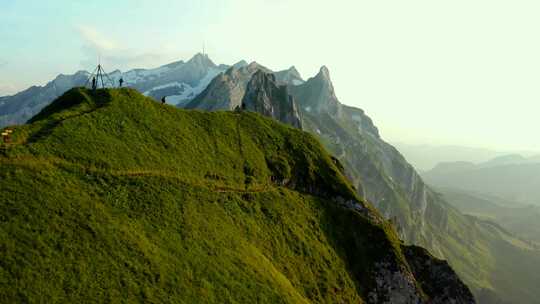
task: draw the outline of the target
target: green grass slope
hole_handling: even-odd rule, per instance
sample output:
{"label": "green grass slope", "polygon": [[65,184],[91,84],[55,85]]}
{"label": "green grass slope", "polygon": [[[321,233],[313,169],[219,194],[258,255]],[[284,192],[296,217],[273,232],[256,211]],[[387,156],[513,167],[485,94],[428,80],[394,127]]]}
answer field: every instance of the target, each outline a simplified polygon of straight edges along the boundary
{"label": "green grass slope", "polygon": [[[6,303],[110,302],[185,303],[362,303],[377,286],[374,266],[384,260],[410,274],[410,269],[393,230],[370,206],[359,198],[341,173],[338,165],[312,136],[252,113],[184,111],[158,104],[130,89],[89,91],[84,89],[73,89],[45,109],[26,125],[15,127],[13,143],[0,147],[0,300]],[[366,212],[358,212],[339,206],[342,201],[354,201]]]}

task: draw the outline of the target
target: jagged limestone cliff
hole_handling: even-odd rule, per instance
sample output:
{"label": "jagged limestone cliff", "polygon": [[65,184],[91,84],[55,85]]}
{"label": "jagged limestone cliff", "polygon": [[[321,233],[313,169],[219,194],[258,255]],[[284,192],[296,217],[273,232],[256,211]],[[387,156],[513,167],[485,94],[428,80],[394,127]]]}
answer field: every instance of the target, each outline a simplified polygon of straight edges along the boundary
{"label": "jagged limestone cliff", "polygon": [[259,69],[251,78],[249,82],[244,96],[242,100],[242,108],[256,112],[293,126],[300,129],[302,128],[301,119],[296,102],[290,94],[287,86],[278,84],[274,75],[270,73],[266,73]]}

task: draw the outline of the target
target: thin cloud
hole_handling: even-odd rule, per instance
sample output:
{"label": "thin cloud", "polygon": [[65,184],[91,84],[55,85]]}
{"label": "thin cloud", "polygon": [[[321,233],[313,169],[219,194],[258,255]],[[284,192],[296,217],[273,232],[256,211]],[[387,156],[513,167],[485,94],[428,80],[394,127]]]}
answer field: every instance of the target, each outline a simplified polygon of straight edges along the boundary
{"label": "thin cloud", "polygon": [[87,68],[95,66],[98,60],[107,68],[112,69],[120,69],[125,70],[137,67],[151,67],[156,65],[165,63],[169,59],[174,58],[171,53],[157,52],[138,52],[125,47],[122,43],[107,36],[95,29],[89,26],[78,26],[77,30],[83,42],[82,50],[85,57],[81,62],[82,67]]}
{"label": "thin cloud", "polygon": [[[0,83],[0,96],[3,96],[15,94],[18,90],[16,86],[12,84],[8,83]],[[0,66],[2,66],[2,64],[7,64],[4,62],[2,63],[0,63]]]}
{"label": "thin cloud", "polygon": [[111,39],[106,37],[95,29],[91,27],[87,26],[78,26],[77,28],[79,33],[81,37],[85,42],[87,46],[95,50],[100,51],[111,51],[119,49],[119,44]]}

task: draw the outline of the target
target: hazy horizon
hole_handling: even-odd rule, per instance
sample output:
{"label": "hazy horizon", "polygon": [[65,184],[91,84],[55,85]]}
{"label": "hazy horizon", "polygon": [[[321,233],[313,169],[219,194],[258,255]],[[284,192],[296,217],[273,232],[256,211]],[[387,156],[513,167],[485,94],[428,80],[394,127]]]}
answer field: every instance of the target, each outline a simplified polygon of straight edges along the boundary
{"label": "hazy horizon", "polygon": [[201,50],[204,43],[211,59],[217,63],[232,64],[240,60],[256,61],[275,70],[284,69],[294,65],[306,79],[316,74],[322,64],[328,66],[338,97],[342,103],[362,108],[374,121],[386,141],[412,144],[451,145],[486,148],[501,151],[540,151],[540,142],[535,140],[539,127],[537,115],[540,110],[540,92],[537,88],[540,78],[540,44],[534,39],[540,20],[536,17],[540,11],[540,4],[532,1],[474,1],[435,2],[431,1],[386,2],[336,1],[329,3],[314,3],[310,1],[139,1],[93,2],[55,1],[21,1],[7,0],[0,3],[0,17],[3,25],[0,29],[0,96],[17,92],[35,84],[42,85],[61,73],[72,73],[79,69],[91,70],[99,53],[108,70],[154,67],[178,60],[186,60]]}

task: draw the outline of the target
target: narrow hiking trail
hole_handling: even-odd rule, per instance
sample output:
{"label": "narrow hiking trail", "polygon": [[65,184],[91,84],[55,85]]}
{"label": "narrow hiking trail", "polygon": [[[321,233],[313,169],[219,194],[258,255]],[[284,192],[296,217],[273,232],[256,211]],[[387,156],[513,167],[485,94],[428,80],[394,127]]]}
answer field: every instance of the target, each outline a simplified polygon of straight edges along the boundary
{"label": "narrow hiking trail", "polygon": [[30,168],[47,167],[53,166],[60,170],[71,171],[79,171],[86,175],[93,175],[102,176],[107,175],[115,177],[151,177],[173,179],[180,184],[187,186],[202,187],[214,192],[223,193],[257,193],[270,192],[275,186],[271,184],[254,186],[255,187],[235,187],[216,183],[207,178],[201,178],[196,181],[183,178],[177,173],[172,171],[145,169],[119,170],[117,169],[105,169],[95,168],[73,163],[63,159],[54,157],[41,158],[31,157],[24,157],[12,158],[0,157],[0,167],[6,165],[18,166]]}

